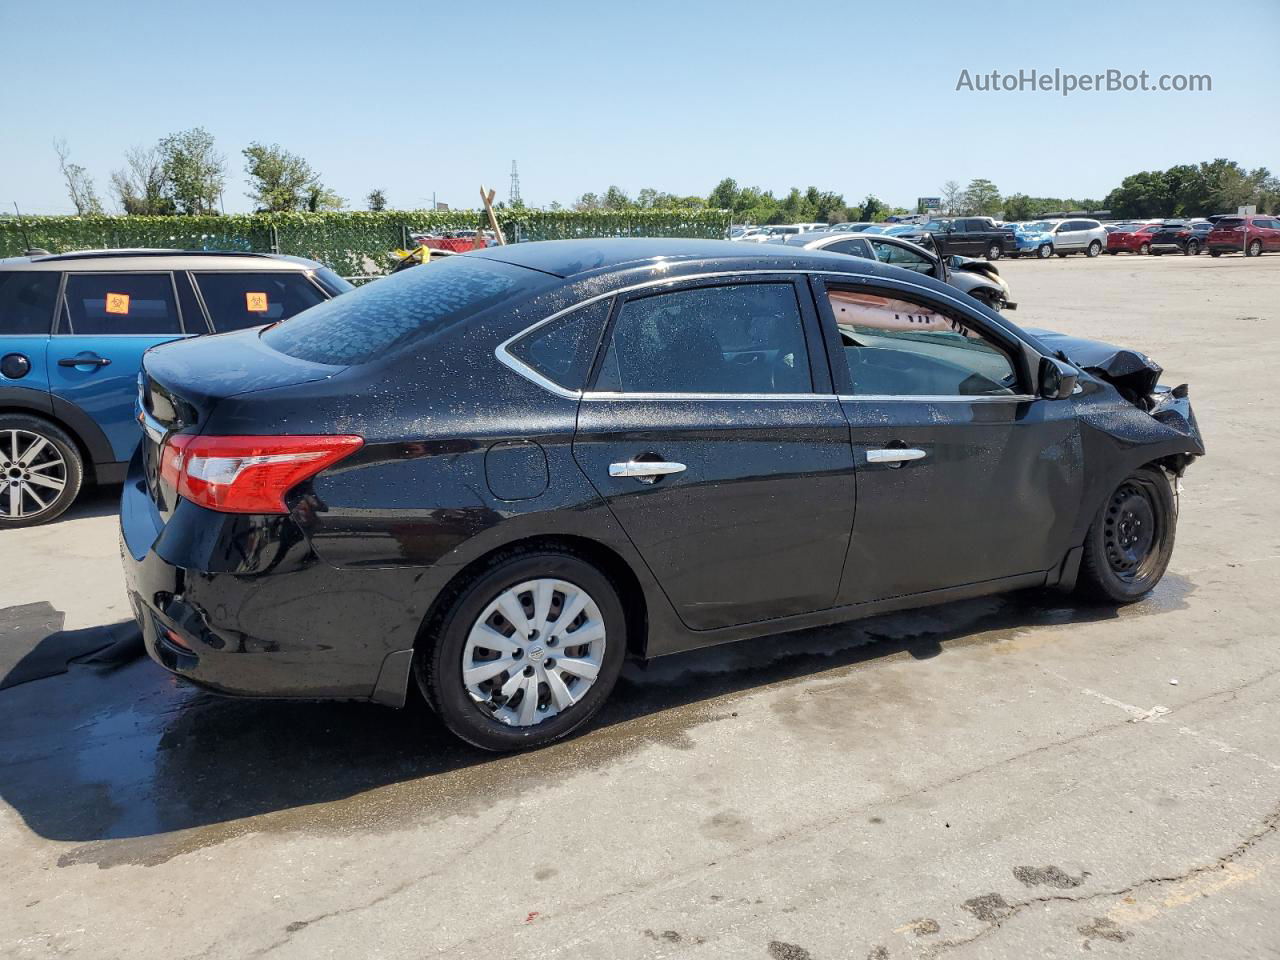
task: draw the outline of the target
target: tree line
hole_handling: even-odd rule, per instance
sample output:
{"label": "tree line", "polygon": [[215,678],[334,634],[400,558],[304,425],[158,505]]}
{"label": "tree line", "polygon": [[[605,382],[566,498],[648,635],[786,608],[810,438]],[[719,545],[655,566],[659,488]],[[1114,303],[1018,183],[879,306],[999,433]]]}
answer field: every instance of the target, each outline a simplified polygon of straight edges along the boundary
{"label": "tree line", "polygon": [[[1020,193],[1002,195],[993,181],[977,177],[963,187],[955,179],[944,182],[939,193],[942,214],[983,215],[1011,221],[1036,219],[1051,213],[1106,210],[1115,219],[1203,216],[1234,211],[1251,203],[1264,213],[1280,213],[1280,180],[1263,166],[1249,171],[1233,160],[1218,159],[1129,175],[1102,199],[1038,197]],[[212,134],[198,127],[163,137],[155,145],[135,147],[126,152],[123,166],[110,174],[109,189],[119,211],[129,215],[219,214],[228,174],[227,158],[217,150]],[[924,211],[894,206],[869,193],[860,203],[831,190],[793,187],[782,195],[724,177],[705,197],[642,188],[634,198],[617,185],[578,196],[571,209],[609,211],[681,209],[728,209],[735,223],[764,224],[816,222],[878,221],[890,215]],[[257,212],[330,211],[343,209],[347,201],[323,183],[320,175],[305,158],[278,145],[255,142],[241,150],[249,197]],[[92,177],[83,166],[73,163],[66,140],[53,143],[69,197],[79,215],[105,212]],[[389,205],[384,190],[373,188],[365,198],[367,209],[381,211]],[[548,209],[561,210],[563,205],[553,201]]]}
{"label": "tree line", "polygon": [[[198,127],[165,136],[153,145],[136,146],[125,152],[123,166],[111,172],[108,188],[118,210],[127,215],[205,215],[221,213],[228,174],[227,158],[217,150],[212,134]],[[301,156],[276,145],[254,142],[242,150],[248,193],[258,212],[336,211],[344,208],[346,200],[323,183],[318,172]],[[54,148],[70,200],[79,215],[106,213],[92,176],[86,168],[72,161],[66,139],[57,139]],[[386,195],[381,189],[373,189],[365,199],[370,210],[386,209]]]}

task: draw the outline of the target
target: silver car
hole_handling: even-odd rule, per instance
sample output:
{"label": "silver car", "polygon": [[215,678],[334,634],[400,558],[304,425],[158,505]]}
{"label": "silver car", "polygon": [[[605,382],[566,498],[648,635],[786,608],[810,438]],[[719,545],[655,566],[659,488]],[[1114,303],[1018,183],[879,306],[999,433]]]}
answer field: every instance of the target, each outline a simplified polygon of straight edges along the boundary
{"label": "silver car", "polygon": [[1107,248],[1107,232],[1104,226],[1096,219],[1076,218],[1067,218],[1059,220],[1037,222],[1035,226],[1051,236],[1047,251],[1042,244],[1039,253],[1040,257],[1048,257],[1051,253],[1063,258],[1074,253],[1083,253],[1090,257],[1096,257]]}
{"label": "silver car", "polygon": [[822,250],[875,260],[921,273],[953,286],[994,310],[1017,309],[1017,304],[1011,300],[1010,288],[993,263],[984,260],[955,256],[941,258],[935,252],[901,238],[877,234],[822,232],[789,238],[785,243],[811,250]]}

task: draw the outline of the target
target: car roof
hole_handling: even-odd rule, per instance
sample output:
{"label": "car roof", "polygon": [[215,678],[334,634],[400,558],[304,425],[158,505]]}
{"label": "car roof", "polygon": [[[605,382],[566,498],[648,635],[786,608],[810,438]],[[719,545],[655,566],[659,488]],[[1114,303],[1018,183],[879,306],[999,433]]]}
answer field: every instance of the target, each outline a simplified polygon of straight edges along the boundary
{"label": "car roof", "polygon": [[195,270],[292,271],[323,268],[320,263],[305,258],[278,254],[231,251],[192,251],[176,249],[137,248],[76,251],[58,254],[44,254],[0,259],[0,270],[109,272],[151,270]]}
{"label": "car roof", "polygon": [[594,273],[611,273],[624,269],[662,265],[673,277],[714,267],[727,270],[804,269],[879,274],[874,261],[860,260],[841,254],[805,250],[784,244],[743,244],[726,240],[659,238],[600,238],[590,239],[544,241],[512,244],[468,252],[460,255],[504,262],[567,279]]}

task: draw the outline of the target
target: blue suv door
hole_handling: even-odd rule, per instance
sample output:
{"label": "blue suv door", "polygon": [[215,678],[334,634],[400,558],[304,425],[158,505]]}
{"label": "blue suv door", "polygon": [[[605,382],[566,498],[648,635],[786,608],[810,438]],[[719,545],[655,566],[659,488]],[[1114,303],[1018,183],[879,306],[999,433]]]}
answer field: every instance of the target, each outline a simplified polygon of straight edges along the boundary
{"label": "blue suv door", "polygon": [[[186,336],[173,274],[167,271],[126,273],[68,273],[58,319],[47,353],[46,367],[52,395],[80,409],[97,423],[106,436],[116,462],[128,461],[139,439],[139,429],[134,417],[137,378],[143,353],[151,346]],[[202,317],[188,319],[191,335],[208,330]]]}

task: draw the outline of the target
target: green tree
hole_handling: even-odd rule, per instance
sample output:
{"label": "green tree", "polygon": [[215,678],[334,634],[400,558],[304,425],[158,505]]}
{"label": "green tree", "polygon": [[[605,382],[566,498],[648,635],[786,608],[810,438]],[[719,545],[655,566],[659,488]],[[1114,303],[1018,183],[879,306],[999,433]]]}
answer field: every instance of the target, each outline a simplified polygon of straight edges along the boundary
{"label": "green tree", "polygon": [[964,208],[967,213],[985,216],[993,216],[999,213],[1001,205],[1001,196],[994,183],[989,180],[979,178],[970,181],[964,192],[963,199]]}
{"label": "green tree", "polygon": [[885,204],[878,198],[873,195],[868,195],[863,202],[858,214],[859,221],[869,221],[874,222],[878,221],[882,214],[885,214]]}
{"label": "green tree", "polygon": [[125,155],[125,166],[111,173],[111,188],[122,211],[129,215],[167,215],[175,212],[173,202],[167,193],[163,159],[156,147],[137,146],[127,151]]}
{"label": "green tree", "polygon": [[309,212],[325,212],[341,210],[345,204],[345,199],[329,188],[315,180],[307,188],[305,200],[305,209]]}
{"label": "green tree", "polygon": [[624,210],[633,206],[632,202],[626,192],[616,185],[610,185],[607,189],[602,200],[602,205],[606,210],[617,211]]}
{"label": "green tree", "polygon": [[599,196],[593,192],[588,192],[581,195],[575,202],[573,206],[575,210],[581,211],[588,210],[597,210],[601,209],[601,204]]}
{"label": "green tree", "polygon": [[739,192],[736,182],[733,178],[725,178],[719,182],[709,195],[707,199],[707,205],[714,209],[726,209],[733,210],[737,209],[736,202]]}
{"label": "green tree", "polygon": [[256,205],[256,212],[289,212],[307,209],[316,187],[322,193],[327,190],[320,184],[318,175],[303,157],[285,150],[278,144],[265,145],[254,141],[242,151],[246,161],[245,171],[250,189],[247,195]]}
{"label": "green tree", "polygon": [[100,214],[104,211],[97,195],[93,180],[84,167],[70,162],[69,147],[65,139],[59,138],[54,140],[54,148],[58,157],[60,170],[64,178],[69,196],[78,215]]}
{"label": "green tree", "polygon": [[386,210],[387,206],[387,199],[384,191],[379,188],[374,188],[366,197],[366,203],[368,210],[377,212]]}
{"label": "green tree", "polygon": [[192,215],[217,213],[219,199],[225,184],[226,170],[225,158],[215,150],[213,135],[199,127],[164,137],[158,145],[163,164],[167,193],[178,213]]}

